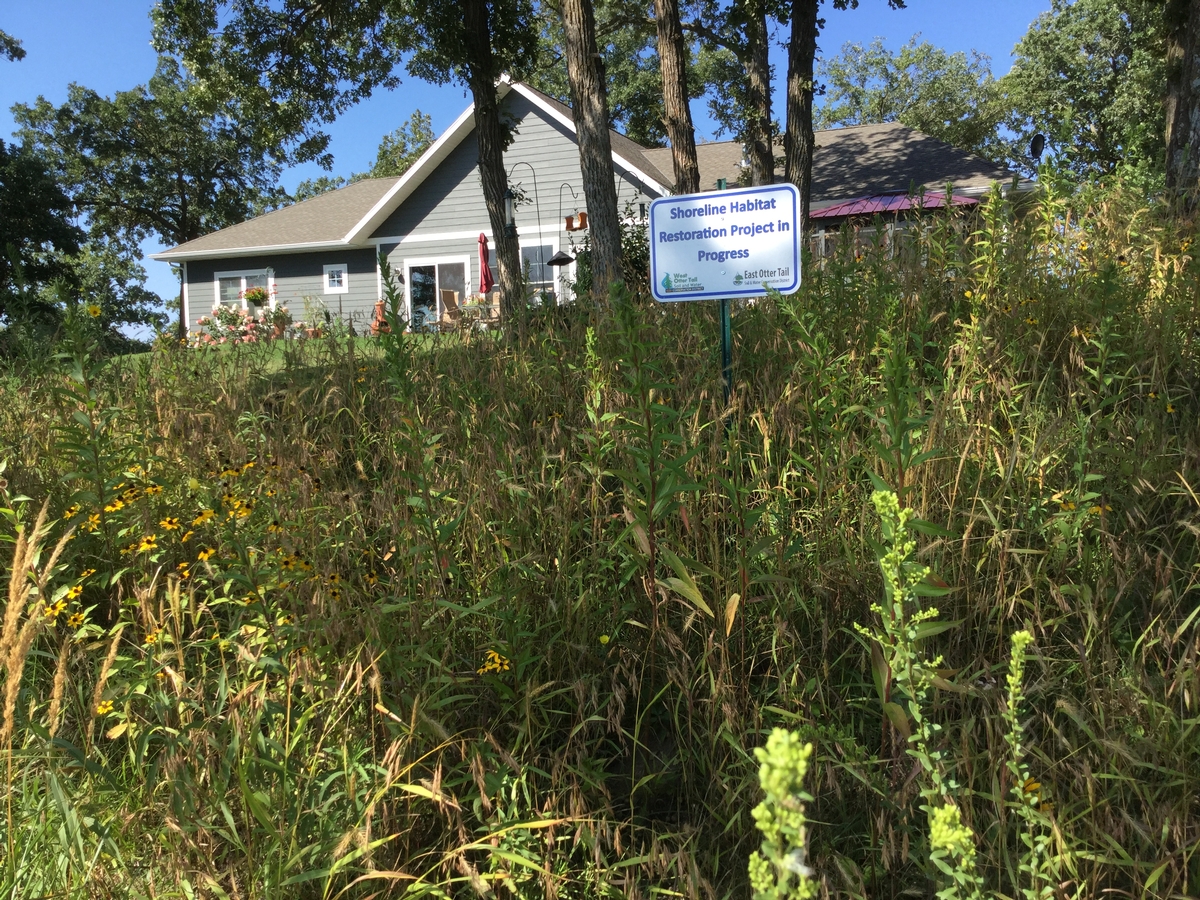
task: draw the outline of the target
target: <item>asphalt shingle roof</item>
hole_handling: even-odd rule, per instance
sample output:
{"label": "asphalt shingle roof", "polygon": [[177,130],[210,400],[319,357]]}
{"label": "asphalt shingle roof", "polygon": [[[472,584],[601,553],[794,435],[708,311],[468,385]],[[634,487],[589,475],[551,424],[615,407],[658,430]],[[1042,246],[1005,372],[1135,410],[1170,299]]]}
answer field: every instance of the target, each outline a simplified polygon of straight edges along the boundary
{"label": "asphalt shingle roof", "polygon": [[398,181],[398,176],[363,180],[201,237],[171,249],[168,254],[202,253],[225,250],[241,250],[258,247],[276,247],[281,245],[316,244],[341,241],[379,199]]}

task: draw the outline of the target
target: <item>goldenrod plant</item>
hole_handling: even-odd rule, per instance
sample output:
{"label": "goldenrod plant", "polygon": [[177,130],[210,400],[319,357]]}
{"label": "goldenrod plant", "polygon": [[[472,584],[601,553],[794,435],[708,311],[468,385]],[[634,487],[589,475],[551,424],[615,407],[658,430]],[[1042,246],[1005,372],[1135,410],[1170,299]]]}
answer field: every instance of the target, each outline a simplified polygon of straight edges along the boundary
{"label": "goldenrod plant", "polygon": [[797,735],[782,729],[773,729],[764,747],[755,748],[755,756],[759,762],[759,781],[765,798],[752,811],[755,823],[763,838],[761,848],[751,853],[749,864],[750,883],[756,900],[802,900],[816,895],[816,890],[806,858],[806,832],[805,803],[813,798],[804,791],[804,781],[813,749],[811,744],[804,744]]}

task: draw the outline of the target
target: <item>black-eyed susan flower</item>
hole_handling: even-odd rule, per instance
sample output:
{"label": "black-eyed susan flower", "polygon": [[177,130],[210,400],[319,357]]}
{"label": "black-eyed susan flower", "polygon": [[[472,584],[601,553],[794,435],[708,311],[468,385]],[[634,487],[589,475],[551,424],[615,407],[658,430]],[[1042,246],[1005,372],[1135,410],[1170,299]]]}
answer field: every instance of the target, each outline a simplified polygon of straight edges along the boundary
{"label": "black-eyed susan flower", "polygon": [[267,489],[265,492],[265,496],[269,498],[275,497],[277,492],[273,489]]}
{"label": "black-eyed susan flower", "polygon": [[143,640],[144,646],[152,646],[158,643],[160,635],[160,629],[154,629],[146,634]]}
{"label": "black-eyed susan flower", "polygon": [[96,573],[96,570],[92,568],[88,568],[81,572],[79,576],[80,580],[86,579],[90,577]]}
{"label": "black-eyed susan flower", "polygon": [[79,513],[81,508],[79,504],[74,504],[64,512],[63,520],[69,520]]}
{"label": "black-eyed susan flower", "polygon": [[278,534],[282,533],[284,529],[278,520],[273,520],[268,525],[266,530],[270,534]]}
{"label": "black-eyed susan flower", "polygon": [[88,316],[92,318],[98,318],[102,312],[100,305],[92,303],[94,304],[89,304],[85,307],[85,311]]}
{"label": "black-eyed susan flower", "polygon": [[148,495],[154,495],[161,494],[163,489],[160,485],[154,484],[144,487],[144,493]]}
{"label": "black-eyed susan flower", "polygon": [[77,584],[68,589],[65,598],[68,602],[74,600],[82,594],[83,590],[81,585]]}
{"label": "black-eyed susan flower", "polygon": [[478,674],[498,673],[510,670],[510,661],[495,650],[488,650],[485,654],[485,659],[484,663],[477,671]]}
{"label": "black-eyed susan flower", "polygon": [[199,526],[204,524],[216,516],[216,512],[212,509],[205,508],[193,519],[191,524],[194,526]]}
{"label": "black-eyed susan flower", "polygon": [[206,561],[212,557],[216,553],[216,549],[212,547],[205,547],[198,552],[197,557],[199,561]]}
{"label": "black-eyed susan flower", "polygon": [[65,611],[68,603],[64,600],[60,600],[52,604],[46,606],[43,611],[45,616],[52,621],[56,619],[61,613]]}
{"label": "black-eyed susan flower", "polygon": [[328,583],[331,585],[336,585],[340,583],[341,579],[339,574],[334,573],[328,576]]}
{"label": "black-eyed susan flower", "polygon": [[295,557],[289,555],[284,557],[283,557],[280,563],[282,569],[286,571],[291,571],[295,569],[297,564]]}
{"label": "black-eyed susan flower", "polygon": [[86,522],[82,527],[85,532],[93,533],[98,529],[101,522],[101,517],[99,513],[90,514]]}
{"label": "black-eyed susan flower", "polygon": [[178,530],[181,526],[179,519],[175,517],[168,516],[161,520],[158,524],[166,531]]}
{"label": "black-eyed susan flower", "polygon": [[339,601],[342,595],[340,589],[335,587],[330,589],[329,594],[331,600],[335,601]]}
{"label": "black-eyed susan flower", "polygon": [[129,503],[135,502],[141,495],[141,491],[136,487],[131,487],[123,491],[121,495],[122,499]]}
{"label": "black-eyed susan flower", "polygon": [[157,549],[157,534],[149,534],[142,537],[140,541],[137,545],[137,552],[148,552]]}
{"label": "black-eyed susan flower", "polygon": [[180,543],[187,543],[194,534],[193,530],[188,530],[182,534],[179,539]]}
{"label": "black-eyed susan flower", "polygon": [[368,572],[364,579],[368,585],[373,586],[377,584],[379,580],[379,577],[377,573],[373,571]]}
{"label": "black-eyed susan flower", "polygon": [[116,512],[123,508],[126,505],[124,501],[117,497],[104,507],[104,512]]}
{"label": "black-eyed susan flower", "polygon": [[82,611],[71,614],[67,620],[68,628],[76,629],[82,626],[86,619],[86,614]]}
{"label": "black-eyed susan flower", "polygon": [[1165,410],[1167,414],[1173,414],[1177,411],[1173,403],[1167,402]]}

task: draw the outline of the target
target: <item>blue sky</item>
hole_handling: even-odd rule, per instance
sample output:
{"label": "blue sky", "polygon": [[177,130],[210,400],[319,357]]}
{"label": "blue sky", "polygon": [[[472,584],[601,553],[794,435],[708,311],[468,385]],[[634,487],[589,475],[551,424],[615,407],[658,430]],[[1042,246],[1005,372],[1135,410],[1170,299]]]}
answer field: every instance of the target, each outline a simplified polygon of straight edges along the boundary
{"label": "blue sky", "polygon": [[[68,84],[76,82],[108,95],[146,82],[155,68],[155,55],[149,43],[151,0],[11,0],[0,5],[0,28],[22,41],[28,56],[19,63],[0,62],[0,138],[7,140],[15,127],[9,109],[16,102],[33,102],[40,94],[57,104],[65,101]],[[950,51],[978,50],[990,56],[995,76],[1010,70],[1012,48],[1039,14],[1049,9],[1051,0],[908,0],[908,9],[892,11],[883,0],[861,0],[859,8],[842,12],[825,7],[826,28],[819,41],[822,54],[836,54],[845,42],[867,42],[879,35],[894,50],[918,32],[925,39]],[[447,127],[469,102],[462,87],[435,86],[408,77],[398,89],[381,93],[346,113],[330,128],[337,175],[365,169],[373,160],[380,137],[405,121],[416,107],[431,115],[436,133]],[[150,288],[162,295],[173,295],[179,290],[167,264],[146,260]],[[282,180],[290,190],[302,179],[322,174],[316,166],[291,169]],[[782,119],[782,84],[787,65],[781,50],[775,52],[778,115]],[[711,137],[713,127],[700,100],[694,107],[699,138]],[[159,248],[148,244],[146,253]]]}

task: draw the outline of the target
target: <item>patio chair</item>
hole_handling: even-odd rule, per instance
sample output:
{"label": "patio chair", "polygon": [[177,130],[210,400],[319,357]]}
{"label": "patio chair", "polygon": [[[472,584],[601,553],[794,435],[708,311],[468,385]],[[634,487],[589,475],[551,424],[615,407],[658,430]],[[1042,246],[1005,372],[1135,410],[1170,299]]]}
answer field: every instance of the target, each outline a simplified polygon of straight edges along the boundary
{"label": "patio chair", "polygon": [[459,292],[443,288],[440,293],[443,310],[442,318],[438,322],[438,330],[443,333],[454,331],[460,327],[462,316],[462,311],[458,304]]}

